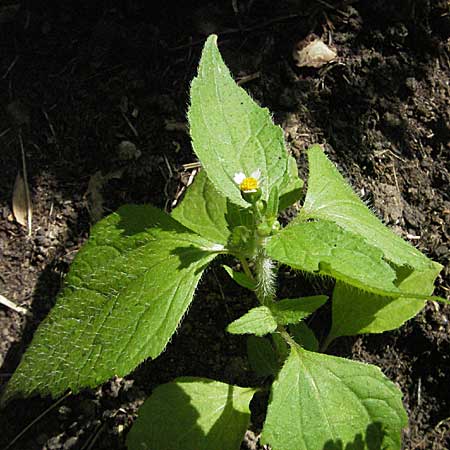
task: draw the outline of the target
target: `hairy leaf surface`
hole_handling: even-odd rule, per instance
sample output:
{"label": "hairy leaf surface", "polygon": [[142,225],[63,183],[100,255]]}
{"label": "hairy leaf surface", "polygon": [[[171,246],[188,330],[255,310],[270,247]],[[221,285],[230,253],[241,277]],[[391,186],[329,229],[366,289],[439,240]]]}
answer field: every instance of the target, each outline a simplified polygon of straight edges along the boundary
{"label": "hairy leaf surface", "polygon": [[192,185],[187,188],[187,191],[182,201],[171,213],[172,217],[188,228],[206,238],[225,245],[227,242],[230,234],[229,227],[226,217],[227,203],[225,197],[218,193],[206,175],[205,171],[200,171],[196,176]]}
{"label": "hairy leaf surface", "polygon": [[[442,268],[440,264],[432,261],[385,226],[366,206],[352,190],[332,163],[326,156],[320,146],[315,145],[308,150],[309,170],[308,189],[303,208],[297,221],[304,221],[311,218],[332,221],[348,231],[360,236],[371,245],[383,252],[384,258],[396,265],[399,279],[398,287],[401,292],[406,293],[429,295],[433,290],[433,283]],[[333,328],[331,333],[333,337],[363,333],[377,333],[396,328],[415,315],[423,308],[425,301],[415,298],[402,297],[397,300],[378,291],[378,295],[367,294],[350,287],[346,288],[344,284],[338,284],[333,296]],[[351,316],[353,320],[346,320]]]}
{"label": "hairy leaf surface", "polygon": [[296,323],[307,317],[323,305],[327,301],[328,297],[324,295],[316,295],[318,296],[313,296],[290,299],[284,299],[276,302],[270,305],[271,312],[275,317],[278,324],[284,325]]}
{"label": "hairy leaf surface", "polygon": [[254,334],[257,336],[261,336],[273,332],[277,327],[277,322],[270,309],[266,306],[260,306],[252,309],[238,319],[229,324],[227,328],[227,332],[234,334]]}
{"label": "hairy leaf surface", "polygon": [[250,226],[252,222],[251,213],[248,208],[240,207],[230,202],[221,194],[216,189],[208,178],[205,171],[201,171],[196,177],[192,185],[188,188],[185,196],[181,202],[171,213],[172,217],[189,229],[206,238],[212,241],[226,245],[230,237],[233,228],[240,225]]}
{"label": "hairy leaf surface", "polygon": [[125,376],[147,357],[155,358],[162,352],[190,304],[197,284],[205,267],[213,258],[216,245],[192,233],[162,211],[150,206],[124,206],[94,226],[89,240],[76,257],[56,304],[37,331],[31,344],[7,387],[6,398],[16,395],[27,396],[34,393],[59,395],[70,388],[74,393],[85,387],[94,387],[114,375]]}
{"label": "hairy leaf surface", "polygon": [[127,446],[131,450],[238,450],[250,420],[249,404],[255,392],[253,388],[243,388],[211,380],[199,378],[179,378],[173,382],[158,386],[138,411],[138,418],[127,436]]}
{"label": "hairy leaf surface", "polygon": [[309,171],[308,188],[303,207],[297,220],[302,221],[312,218],[325,220],[334,222],[344,229],[361,236],[369,243],[383,252],[385,258],[399,266],[407,265],[418,270],[427,269],[434,265],[438,273],[440,269],[438,264],[431,261],[424,255],[385,226],[354,192],[338,171],[332,162],[328,159],[319,145],[314,145],[308,151]]}
{"label": "hairy leaf surface", "polygon": [[388,263],[384,261],[382,251],[368,244],[363,238],[345,230],[332,222],[320,221],[316,222],[293,223],[271,238],[267,247],[267,254],[272,258],[291,267],[320,275],[327,275],[367,291],[394,294],[399,291],[395,283],[397,275],[395,270]]}
{"label": "hairy leaf surface", "polygon": [[[367,293],[342,283],[337,283],[333,291],[332,312],[333,321],[329,340],[337,337],[368,333],[379,333],[398,328],[405,322],[416,315],[424,306],[426,300],[408,297],[401,297],[395,298]],[[436,274],[434,268],[420,272],[414,271],[400,283],[399,287],[402,292],[428,295],[433,291]]]}
{"label": "hairy leaf surface", "polygon": [[314,296],[295,299],[284,299],[274,303],[269,306],[261,306],[252,309],[238,319],[234,321],[227,327],[227,331],[233,334],[254,334],[259,337],[275,331],[278,325],[285,325],[298,322],[309,315],[325,303],[328,298],[325,296]]}
{"label": "hairy leaf surface", "polygon": [[262,444],[270,445],[273,450],[319,450],[339,448],[380,449],[399,450],[401,446],[401,429],[407,425],[407,417],[402,404],[400,391],[382,373],[377,367],[340,358],[311,352],[294,345],[286,362],[272,386],[271,397],[261,439]]}
{"label": "hairy leaf surface", "polygon": [[234,181],[235,174],[241,172],[249,176],[256,170],[260,169],[262,177],[262,198],[267,200],[272,187],[276,185],[282,194],[291,183],[291,176],[288,170],[288,156],[284,145],[283,130],[278,126],[274,125],[267,109],[259,107],[242,88],[235,83],[222,59],[217,47],[217,37],[213,35],[208,38],[205,44],[199,66],[198,75],[193,81],[191,87],[191,103],[188,114],[191,136],[194,150],[215,187],[234,203],[243,206],[249,205],[243,200],[238,186]]}

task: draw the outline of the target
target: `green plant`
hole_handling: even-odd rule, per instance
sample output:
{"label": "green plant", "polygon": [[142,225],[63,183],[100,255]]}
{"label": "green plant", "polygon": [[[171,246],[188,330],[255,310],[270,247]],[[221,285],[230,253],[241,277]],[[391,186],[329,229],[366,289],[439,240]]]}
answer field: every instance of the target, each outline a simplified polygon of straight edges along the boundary
{"label": "green plant", "polygon": [[[59,396],[69,389],[74,393],[85,387],[94,387],[115,375],[125,376],[144,360],[161,354],[188,308],[201,275],[212,260],[219,255],[232,255],[239,261],[241,272],[225,265],[225,270],[237,283],[253,291],[261,304],[227,326],[230,333],[249,334],[248,351],[251,365],[261,377],[274,377],[261,441],[276,450],[369,449],[401,449],[401,431],[407,421],[399,390],[376,367],[320,353],[318,340],[303,320],[326,302],[327,296],[275,300],[278,262],[309,274],[336,279],[332,297],[332,328],[321,349],[337,337],[365,333],[378,333],[399,327],[422,309],[433,290],[433,283],[441,268],[384,226],[356,196],[317,144],[308,150],[309,169],[308,188],[303,199],[303,182],[298,178],[295,160],[285,152],[282,129],[272,123],[268,110],[258,107],[231,77],[218,52],[214,35],[205,44],[197,78],[192,82],[189,118],[193,147],[204,168],[171,216],[151,206],[125,206],[93,226],[90,238],[75,259],[56,304],[40,327],[5,391],[2,401],[34,394]],[[249,403],[257,388],[245,388],[201,378],[181,378],[157,388],[143,406],[126,442],[130,449],[179,450],[237,450],[250,419]],[[301,199],[299,215],[283,230],[277,219],[279,212]]]}

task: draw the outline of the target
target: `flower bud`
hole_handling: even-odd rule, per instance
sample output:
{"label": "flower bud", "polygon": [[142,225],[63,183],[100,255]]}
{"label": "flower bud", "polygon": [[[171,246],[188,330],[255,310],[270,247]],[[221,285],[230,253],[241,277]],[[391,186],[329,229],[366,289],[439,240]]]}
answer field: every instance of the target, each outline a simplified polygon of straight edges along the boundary
{"label": "flower bud", "polygon": [[241,195],[243,199],[249,203],[254,204],[261,198],[262,192],[260,188],[256,188],[258,189],[250,191],[245,191],[241,190]]}

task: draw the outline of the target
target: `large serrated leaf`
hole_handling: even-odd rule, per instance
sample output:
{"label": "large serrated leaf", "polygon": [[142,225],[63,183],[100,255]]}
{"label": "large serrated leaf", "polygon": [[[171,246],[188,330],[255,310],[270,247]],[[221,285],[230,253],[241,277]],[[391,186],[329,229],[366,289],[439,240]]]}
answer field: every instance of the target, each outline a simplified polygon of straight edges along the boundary
{"label": "large serrated leaf", "polygon": [[340,358],[306,351],[297,346],[292,346],[290,354],[272,387],[271,397],[261,439],[262,444],[270,445],[273,450],[314,450],[354,448],[360,450],[382,449],[399,450],[401,446],[401,431],[407,424],[407,417],[402,404],[400,391],[382,373],[377,367]]}
{"label": "large serrated leaf", "polygon": [[267,247],[267,254],[272,258],[291,267],[320,275],[326,275],[343,281],[364,290],[379,293],[398,293],[398,289],[395,283],[397,276],[396,271],[384,261],[382,251],[368,244],[363,238],[345,230],[332,222],[320,221],[318,222],[307,222],[293,223],[271,238]]}
{"label": "large serrated leaf", "polygon": [[296,221],[304,221],[311,218],[322,219],[334,222],[344,229],[361,236],[369,243],[382,251],[386,259],[400,266],[406,265],[417,270],[426,270],[434,266],[437,274],[441,268],[439,264],[435,263],[386,227],[352,190],[333,164],[326,156],[319,145],[314,145],[308,151],[309,171],[308,188],[303,207]]}
{"label": "large serrated leaf", "polygon": [[259,107],[242,88],[235,83],[222,59],[217,47],[217,37],[213,35],[206,40],[199,66],[198,75],[193,81],[191,87],[191,103],[188,116],[193,147],[214,186],[235,204],[245,206],[249,206],[242,198],[239,188],[234,181],[235,174],[241,172],[248,176],[257,169],[261,170],[262,180],[262,199],[267,200],[272,187],[278,185],[280,193],[285,191],[285,186],[291,183],[282,129],[274,125],[267,109]]}
{"label": "large serrated leaf", "polygon": [[[366,206],[352,190],[332,163],[326,156],[320,146],[315,145],[308,150],[309,170],[308,189],[303,207],[297,221],[304,221],[312,218],[332,221],[348,231],[360,236],[373,246],[382,251],[385,259],[395,264],[398,268],[398,272],[408,272],[407,278],[397,285],[402,293],[410,293],[428,295],[433,292],[433,282],[443,266],[432,261],[386,227]],[[333,298],[333,329],[330,337],[363,333],[376,333],[396,328],[415,315],[421,310],[425,302],[414,297],[395,300],[378,291],[379,295],[366,295],[362,292],[358,292],[351,288],[347,291],[341,283],[335,291]],[[342,320],[347,317],[350,311],[353,320]]]}
{"label": "large serrated leaf", "polygon": [[192,233],[163,212],[151,206],[125,206],[98,223],[92,230],[91,238],[78,254],[66,279],[66,285],[49,315],[39,327],[30,346],[8,385],[4,400],[16,395],[27,396],[34,393],[59,395],[70,388],[74,393],[85,387],[93,387],[115,375],[122,376],[127,374],[146,358],[154,358],[162,352],[190,304],[197,284],[205,267],[213,258],[218,246]]}
{"label": "large serrated leaf", "polygon": [[173,382],[157,387],[139,410],[138,418],[127,436],[127,445],[130,450],[238,450],[250,420],[249,404],[256,390],[251,388],[243,388],[211,380],[199,378],[179,378]]}

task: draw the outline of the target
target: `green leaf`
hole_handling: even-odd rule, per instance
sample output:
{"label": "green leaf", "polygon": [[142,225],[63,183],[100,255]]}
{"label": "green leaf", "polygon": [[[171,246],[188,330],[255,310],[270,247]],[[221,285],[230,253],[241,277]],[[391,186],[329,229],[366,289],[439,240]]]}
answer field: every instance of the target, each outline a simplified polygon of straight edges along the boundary
{"label": "green leaf", "polygon": [[[308,190],[302,210],[297,220],[304,221],[312,218],[332,221],[346,230],[361,236],[369,243],[383,252],[385,258],[396,265],[398,275],[404,274],[405,280],[399,279],[398,288],[404,293],[430,295],[433,290],[433,282],[443,266],[432,261],[386,227],[382,223],[366,206],[352,190],[332,163],[328,160],[320,146],[313,146],[308,150],[309,168]],[[350,335],[362,333],[377,333],[396,328],[415,315],[423,308],[424,299],[402,297],[397,300],[378,290],[379,295],[367,294],[340,283],[336,288],[333,297],[333,326],[331,338],[343,335]],[[352,320],[347,320],[350,312]]]}
{"label": "green leaf", "polygon": [[39,327],[30,346],[6,388],[6,399],[16,395],[27,396],[35,393],[56,396],[70,389],[75,393],[84,387],[94,387],[114,375],[125,376],[145,359],[157,357],[164,349],[190,304],[197,284],[206,266],[214,257],[218,246],[190,232],[165,213],[151,206],[124,206],[94,226],[89,240],[77,255],[55,306]]}
{"label": "green leaf", "polygon": [[319,351],[319,343],[314,332],[308,327],[304,321],[297,324],[293,324],[289,326],[289,330],[292,335],[294,339],[299,345],[307,350],[315,352]]}
{"label": "green leaf", "polygon": [[296,160],[292,156],[288,156],[288,167],[286,175],[286,181],[280,194],[279,205],[278,210],[282,211],[292,205],[300,199],[303,193],[304,182],[299,178],[298,174],[298,170]]}
{"label": "green leaf", "polygon": [[284,299],[277,302],[270,306],[271,311],[279,325],[284,325],[296,323],[310,315],[327,301],[328,297],[323,295],[317,295],[319,296],[314,296],[291,299]]}
{"label": "green leaf", "polygon": [[277,186],[274,186],[270,193],[265,212],[265,216],[269,218],[276,219],[278,215],[279,207],[279,194]]}
{"label": "green leaf", "polygon": [[292,323],[298,322],[309,315],[325,303],[327,300],[327,296],[313,296],[295,299],[285,299],[274,303],[269,306],[261,306],[252,309],[238,319],[234,321],[227,327],[227,331],[233,334],[254,334],[259,337],[275,331],[278,325],[286,325]]}
{"label": "green leaf", "polygon": [[303,207],[298,217],[297,221],[304,221],[311,218],[331,221],[348,231],[361,236],[369,243],[383,252],[385,258],[399,266],[407,265],[418,270],[428,269],[434,265],[438,273],[440,269],[438,264],[431,261],[424,255],[390,230],[373,214],[353,191],[333,164],[326,156],[319,145],[314,145],[308,151],[309,169],[308,188]]}
{"label": "green leaf", "polygon": [[248,176],[258,169],[262,172],[262,199],[267,201],[272,187],[278,186],[280,192],[284,192],[287,185],[291,183],[290,177],[287,171],[287,153],[285,149],[282,128],[274,125],[267,109],[259,107],[242,88],[235,83],[222,59],[217,47],[217,36],[212,35],[207,40],[204,47],[197,76],[193,81],[191,87],[191,103],[188,114],[191,136],[194,150],[215,187],[234,203],[245,207],[249,205],[242,197],[238,186],[234,181],[235,174],[242,172]]}
{"label": "green leaf", "polygon": [[278,332],[271,333],[271,337],[276,354],[278,357],[278,361],[283,362],[283,364],[288,355],[290,350],[289,346],[285,340]]}
{"label": "green leaf", "polygon": [[[332,311],[333,322],[328,341],[330,341],[340,336],[347,336],[368,333],[379,333],[400,327],[407,320],[413,317],[423,308],[425,301],[418,299],[397,298],[385,297],[360,291],[342,283],[337,282],[333,292]],[[351,316],[351,320],[347,319]]]}
{"label": "green leaf", "polygon": [[[415,316],[424,306],[425,300],[406,296],[397,298],[369,294],[353,288],[343,283],[337,283],[334,289],[332,305],[332,327],[328,341],[340,336],[346,336],[367,333],[379,333],[398,328],[405,322]],[[400,291],[408,293],[429,294],[433,291],[436,272],[434,268],[420,272],[414,271],[399,284]]]}
{"label": "green leaf", "polygon": [[251,388],[243,388],[211,380],[199,378],[179,378],[173,382],[159,386],[145,402],[138,411],[138,418],[131,429],[127,437],[127,446],[131,450],[238,450],[250,420],[249,404],[256,390]]}
{"label": "green leaf", "polygon": [[240,226],[251,227],[253,222],[252,214],[250,210],[238,206],[232,203],[216,190],[206,175],[205,171],[200,171],[196,177],[192,185],[188,188],[185,196],[181,202],[171,213],[172,217],[186,227],[198,234],[212,241],[225,245],[231,242],[233,233],[233,229]]}
{"label": "green leaf", "polygon": [[274,348],[268,339],[263,337],[257,337],[252,335],[247,338],[247,353],[250,365],[252,369],[258,376],[263,377],[276,375],[280,367],[277,354],[274,349]]}
{"label": "green leaf", "polygon": [[205,171],[200,171],[197,175],[192,185],[188,187],[187,191],[182,201],[171,213],[172,217],[185,226],[198,234],[215,242],[225,245],[230,235],[229,225],[226,219],[227,203],[226,198],[219,194],[207,177]]}
{"label": "green leaf", "polygon": [[234,334],[254,334],[257,336],[262,336],[276,330],[277,326],[277,322],[270,309],[266,306],[261,306],[252,309],[238,319],[229,324],[227,328],[227,332]]}
{"label": "green leaf", "polygon": [[293,223],[271,238],[267,246],[267,254],[272,258],[291,267],[320,275],[327,275],[364,290],[394,295],[399,292],[395,284],[397,275],[394,269],[383,260],[383,255],[381,251],[365,242],[363,238],[347,231],[332,222],[321,221],[318,222]]}
{"label": "green leaf", "polygon": [[222,265],[222,266],[230,277],[238,284],[243,287],[250,290],[255,290],[256,286],[256,282],[248,277],[245,273],[241,272],[235,271],[230,267],[226,265]]}
{"label": "green leaf", "polygon": [[345,448],[401,450],[401,431],[407,424],[407,417],[402,404],[400,392],[392,382],[387,379],[377,367],[322,354],[310,352],[295,345],[272,387],[271,397],[261,439],[261,444],[270,445],[273,450],[323,450],[329,448]]}

